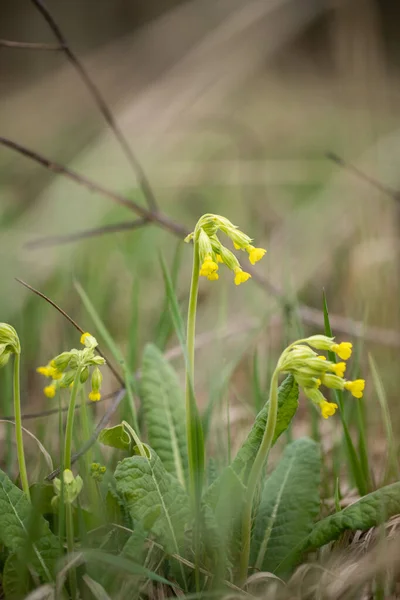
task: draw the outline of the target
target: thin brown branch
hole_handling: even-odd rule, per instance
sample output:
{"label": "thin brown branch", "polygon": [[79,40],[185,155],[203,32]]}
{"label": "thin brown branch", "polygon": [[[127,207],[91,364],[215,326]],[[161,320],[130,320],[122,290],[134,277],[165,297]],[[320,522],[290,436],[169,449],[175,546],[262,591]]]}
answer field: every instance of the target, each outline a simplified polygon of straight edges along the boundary
{"label": "thin brown branch", "polygon": [[118,204],[127,208],[150,222],[158,224],[181,238],[185,237],[189,233],[186,228],[175,222],[164,214],[158,211],[151,211],[123,195],[112,191],[102,186],[90,179],[58,163],[47,158],[35,151],[29,149],[22,145],[7,138],[0,137],[0,145],[7,147],[36,162],[55,173],[63,175],[85,187],[92,192],[96,192]]}
{"label": "thin brown branch", "polygon": [[16,49],[23,49],[45,51],[62,51],[65,49],[61,45],[40,43],[21,42],[15,41],[10,40],[0,39],[0,47],[4,47]]}
{"label": "thin brown branch", "polygon": [[117,233],[128,230],[131,231],[146,225],[149,220],[143,218],[132,221],[124,222],[87,230],[67,235],[52,236],[41,238],[28,242],[25,246],[26,248],[35,249],[45,247],[49,247],[72,243],[85,239],[96,237],[112,233]]}
{"label": "thin brown branch", "polygon": [[[114,402],[112,404],[107,410],[98,423],[89,439],[85,443],[80,450],[71,457],[71,463],[73,464],[79,460],[95,443],[100,433],[107,425],[123,399],[126,393],[125,389],[122,389],[115,394]],[[59,467],[45,477],[46,481],[51,481],[60,474],[60,467]]]}
{"label": "thin brown branch", "polygon": [[101,93],[76,55],[70,47],[68,42],[56,21],[42,0],[31,0],[46,21],[56,38],[59,42],[62,50],[83,81],[92,97],[96,105],[114,134],[135,174],[151,211],[157,211],[157,202],[153,190],[147,177],[140,163],[134,154],[127,140],[120,129],[112,112]]}
{"label": "thin brown branch", "polygon": [[[21,284],[34,293],[43,299],[47,302],[52,306],[70,322],[82,335],[85,331],[60,307],[52,300],[44,294],[22,280],[18,278],[15,278],[17,282]],[[97,353],[104,358],[108,367],[120,384],[122,386],[124,386],[124,381],[117,371],[110,362],[109,360],[97,346]]]}
{"label": "thin brown branch", "polygon": [[333,152],[327,152],[326,154],[327,158],[346,170],[355,175],[360,179],[372,186],[379,191],[383,193],[393,199],[397,202],[400,202],[400,192],[380,182],[369,175],[365,173],[353,165],[347,162],[342,158]]}

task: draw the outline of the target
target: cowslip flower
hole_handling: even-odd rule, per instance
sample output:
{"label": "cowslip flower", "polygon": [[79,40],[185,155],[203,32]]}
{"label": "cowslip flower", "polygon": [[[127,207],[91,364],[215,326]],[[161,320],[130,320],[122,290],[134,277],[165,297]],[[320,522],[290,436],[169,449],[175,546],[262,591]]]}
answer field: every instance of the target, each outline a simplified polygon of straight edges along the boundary
{"label": "cowslip flower", "polygon": [[338,407],[336,403],[327,401],[320,389],[321,385],[333,389],[350,391],[355,398],[361,398],[365,387],[365,380],[361,379],[350,381],[344,379],[346,363],[342,362],[336,363],[329,360],[323,355],[319,355],[312,349],[332,351],[344,360],[351,356],[352,345],[348,342],[335,343],[333,338],[322,335],[316,335],[296,341],[292,344],[282,353],[277,366],[278,371],[291,373],[308,398],[320,409],[322,417],[326,419],[335,414]]}
{"label": "cowslip flower", "polygon": [[105,361],[103,357],[96,355],[95,351],[98,344],[96,339],[90,333],[83,333],[80,340],[84,347],[82,350],[72,349],[68,352],[64,352],[56,356],[45,366],[41,366],[37,368],[37,372],[51,380],[50,384],[44,387],[43,391],[47,398],[54,398],[58,389],[68,388],[72,386],[77,373],[79,372],[80,383],[85,383],[90,374],[89,369],[92,369],[92,389],[89,395],[89,399],[93,401],[98,401],[101,397],[100,389],[102,381],[102,377],[99,366],[104,365]]}
{"label": "cowslip flower", "polygon": [[267,250],[261,248],[256,248],[251,244],[252,239],[236,227],[227,219],[219,215],[209,214],[205,214],[198,222],[194,231],[185,238],[186,242],[194,241],[199,255],[199,265],[200,263],[199,275],[205,277],[211,281],[215,281],[219,279],[218,269],[220,264],[225,264],[234,274],[234,282],[237,286],[247,281],[251,276],[249,273],[243,270],[237,257],[227,248],[222,244],[216,233],[220,231],[230,238],[236,250],[242,250],[247,252],[249,256],[249,260],[252,265],[261,260]]}

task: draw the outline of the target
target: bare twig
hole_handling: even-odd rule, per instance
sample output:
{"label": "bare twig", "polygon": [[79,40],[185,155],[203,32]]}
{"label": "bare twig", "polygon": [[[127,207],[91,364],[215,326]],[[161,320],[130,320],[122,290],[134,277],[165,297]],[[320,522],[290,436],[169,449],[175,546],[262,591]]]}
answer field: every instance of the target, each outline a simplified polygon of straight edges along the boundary
{"label": "bare twig", "polygon": [[111,233],[117,233],[128,230],[131,231],[146,225],[149,221],[144,218],[140,218],[133,221],[129,221],[105,226],[97,228],[86,230],[67,235],[51,236],[42,238],[28,242],[24,247],[34,249],[36,248],[49,247],[76,242],[84,239],[96,237]]}
{"label": "bare twig", "polygon": [[89,91],[95,103],[109,126],[113,132],[134,172],[137,177],[140,186],[147,201],[150,210],[156,212],[157,210],[157,204],[155,196],[149,181],[140,163],[135,156],[127,140],[123,134],[116,121],[112,112],[101,93],[76,55],[70,47],[62,31],[47,7],[42,0],[31,0],[46,21],[56,38],[59,42],[62,50],[79,75]]}
{"label": "bare twig", "polygon": [[[107,425],[111,419],[112,415],[114,414],[125,395],[126,391],[125,389],[121,389],[115,396],[114,401],[104,414],[95,428],[90,438],[85,443],[80,450],[71,457],[71,463],[73,464],[78,461],[80,457],[84,455],[95,443],[100,433]],[[60,474],[60,466],[47,476],[46,475],[46,480],[51,481]]]}
{"label": "bare twig", "polygon": [[9,40],[0,39],[0,47],[4,47],[20,49],[36,50],[45,51],[62,51],[64,50],[62,46],[54,44],[36,43],[24,42],[20,42]]}
{"label": "bare twig", "polygon": [[125,207],[152,223],[156,223],[173,233],[179,237],[185,237],[189,232],[186,228],[175,222],[166,215],[158,211],[151,211],[140,205],[123,195],[112,191],[64,166],[43,156],[40,154],[25,147],[18,143],[0,136],[0,144],[11,149],[28,158],[40,164],[54,173],[63,175],[92,191],[110,199],[115,203]]}
{"label": "bare twig", "polygon": [[333,152],[327,152],[326,154],[327,158],[334,162],[338,165],[342,167],[375,188],[376,189],[395,200],[396,202],[400,202],[400,192],[388,186],[383,184],[362,171],[353,165],[347,162],[342,158]]}
{"label": "bare twig", "polygon": [[[52,300],[44,294],[28,284],[19,278],[15,278],[17,282],[21,284],[34,293],[43,299],[51,305],[60,313],[81,333],[85,333],[85,331],[60,307]],[[103,357],[106,361],[108,367],[120,384],[122,386],[124,386],[124,380],[119,374],[110,362],[109,360],[98,347],[96,349],[99,355]]]}

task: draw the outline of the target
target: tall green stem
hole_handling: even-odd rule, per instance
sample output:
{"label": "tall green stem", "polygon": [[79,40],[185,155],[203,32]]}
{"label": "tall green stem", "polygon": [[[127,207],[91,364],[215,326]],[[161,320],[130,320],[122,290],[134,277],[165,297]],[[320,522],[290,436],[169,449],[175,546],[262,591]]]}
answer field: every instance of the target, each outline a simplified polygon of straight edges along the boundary
{"label": "tall green stem", "polygon": [[14,412],[15,424],[16,440],[18,461],[22,488],[29,500],[30,498],[29,483],[28,481],[24,450],[23,441],[23,435],[21,413],[20,390],[20,353],[14,353],[14,379],[13,383],[14,391]]}
{"label": "tall green stem", "polygon": [[[72,506],[70,502],[66,502],[65,506],[66,514],[66,534],[68,554],[72,555],[74,551],[74,534],[73,519]],[[70,588],[72,600],[75,600],[77,596],[77,580],[75,567],[71,567],[69,570],[69,574]]]}
{"label": "tall green stem", "polygon": [[270,385],[269,412],[266,425],[261,443],[250,473],[247,486],[245,505],[243,513],[241,533],[242,533],[242,546],[240,558],[239,583],[243,583],[247,577],[250,551],[252,520],[252,511],[255,492],[267,460],[272,444],[276,427],[278,407],[278,379],[279,371],[276,369],[273,374]]}
{"label": "tall green stem", "polygon": [[71,394],[67,417],[67,421],[65,435],[64,458],[64,469],[71,469],[71,461],[72,441],[73,427],[75,408],[78,389],[79,389],[81,369],[78,367],[75,377]]}
{"label": "tall green stem", "polygon": [[189,480],[193,512],[195,520],[193,536],[194,540],[195,562],[195,579],[197,592],[201,591],[200,580],[200,546],[201,496],[203,483],[204,455],[203,436],[201,423],[196,406],[193,392],[194,376],[195,333],[199,276],[200,267],[198,245],[195,234],[194,241],[193,267],[189,301],[187,325],[187,354],[186,377],[186,424],[189,467]]}
{"label": "tall green stem", "polygon": [[194,366],[195,344],[195,334],[199,277],[199,260],[198,245],[196,240],[194,240],[193,259],[193,266],[189,302],[187,324],[187,354],[186,377],[186,424],[187,438],[188,454],[190,469],[190,485],[192,494],[194,494],[196,489],[196,474],[193,469],[194,463],[194,441],[192,435],[193,420],[192,399],[191,391],[194,384]]}

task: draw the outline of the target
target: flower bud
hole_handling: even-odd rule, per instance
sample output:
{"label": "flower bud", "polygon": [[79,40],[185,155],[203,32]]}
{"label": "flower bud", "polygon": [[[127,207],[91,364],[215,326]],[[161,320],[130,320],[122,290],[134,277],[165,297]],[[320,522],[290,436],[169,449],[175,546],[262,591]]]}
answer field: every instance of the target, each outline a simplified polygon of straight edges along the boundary
{"label": "flower bud", "polygon": [[20,354],[21,348],[19,338],[15,329],[11,325],[4,323],[0,323],[0,344],[4,346],[3,354],[6,352],[10,353]]}
{"label": "flower bud", "polygon": [[87,366],[83,368],[80,374],[80,381],[83,385],[86,382],[89,376],[89,370]]}

